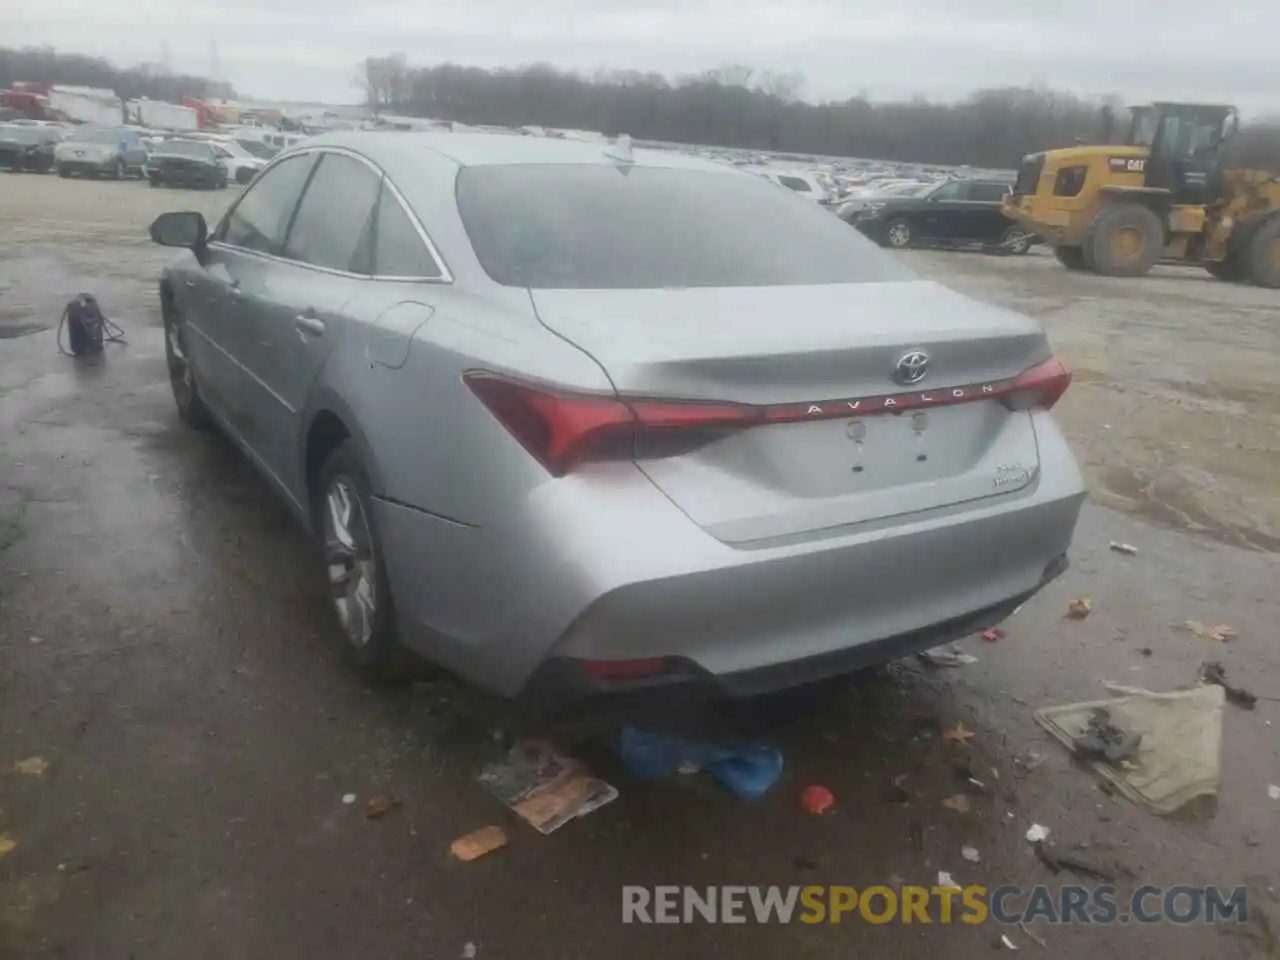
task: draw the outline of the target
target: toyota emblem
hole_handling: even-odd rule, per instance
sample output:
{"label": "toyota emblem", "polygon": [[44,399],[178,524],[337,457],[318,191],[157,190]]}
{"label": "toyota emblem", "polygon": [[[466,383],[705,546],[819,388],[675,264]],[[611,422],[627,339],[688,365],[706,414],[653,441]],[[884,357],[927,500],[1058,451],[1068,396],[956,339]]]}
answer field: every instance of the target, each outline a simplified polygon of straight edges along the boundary
{"label": "toyota emblem", "polygon": [[927,375],[930,357],[927,352],[920,350],[914,350],[902,355],[896,363],[893,373],[893,379],[900,384],[908,385],[918,383]]}

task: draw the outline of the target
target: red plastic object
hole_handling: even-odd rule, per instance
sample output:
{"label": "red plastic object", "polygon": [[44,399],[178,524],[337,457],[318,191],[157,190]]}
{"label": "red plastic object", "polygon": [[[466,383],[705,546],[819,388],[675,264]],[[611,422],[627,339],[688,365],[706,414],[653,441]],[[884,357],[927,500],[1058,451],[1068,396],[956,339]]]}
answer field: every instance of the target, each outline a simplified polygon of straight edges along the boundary
{"label": "red plastic object", "polygon": [[1001,629],[993,627],[983,630],[980,635],[982,639],[987,642],[996,642],[1004,638],[1005,634]]}
{"label": "red plastic object", "polygon": [[810,785],[804,789],[801,795],[801,804],[809,812],[815,814],[822,814],[835,803],[835,798],[832,792],[826,787],[819,785]]}

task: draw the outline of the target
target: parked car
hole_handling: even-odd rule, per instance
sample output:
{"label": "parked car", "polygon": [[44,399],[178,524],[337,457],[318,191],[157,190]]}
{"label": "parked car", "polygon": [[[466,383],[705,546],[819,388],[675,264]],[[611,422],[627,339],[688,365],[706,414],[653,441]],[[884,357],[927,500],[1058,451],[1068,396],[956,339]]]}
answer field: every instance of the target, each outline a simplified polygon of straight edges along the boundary
{"label": "parked car", "polygon": [[347,656],[365,669],[394,671],[410,650],[496,693],[542,709],[596,694],[653,696],[662,688],[746,695],[834,676],[941,644],[996,624],[1062,572],[1085,490],[1075,461],[1050,411],[1071,380],[1037,322],[925,281],[826,212],[735,168],[689,157],[562,140],[469,134],[331,134],[280,154],[210,229],[199,212],[164,213],[150,226],[153,241],[187,250],[162,273],[159,285],[168,367],[180,418],[195,426],[218,425],[238,444],[322,545],[322,563]]}
{"label": "parked car", "polygon": [[798,171],[784,171],[761,170],[755,171],[757,175],[771,182],[789,189],[806,198],[822,204],[829,203],[829,193],[827,189],[814,175]]}
{"label": "parked car", "polygon": [[246,184],[267,164],[267,160],[258,157],[233,140],[211,141],[214,151],[225,170],[229,181],[239,184]]}
{"label": "parked car", "polygon": [[921,245],[1001,244],[1008,252],[1024,254],[1039,240],[1003,215],[1000,199],[1012,190],[1009,185],[996,181],[969,179],[944,181],[925,193],[913,196],[883,198],[870,202],[854,221],[854,227],[883,246],[902,248]]}
{"label": "parked car", "polygon": [[227,186],[228,174],[218,154],[214,142],[180,139],[169,139],[156,144],[147,161],[146,175],[152,187],[167,186],[182,186],[219,189]]}
{"label": "parked car", "polygon": [[56,128],[37,126],[0,124],[0,166],[15,172],[47,172],[53,168],[55,147],[61,138],[61,133]]}
{"label": "parked car", "polygon": [[886,198],[918,196],[933,189],[934,185],[922,183],[918,181],[894,181],[879,186],[863,188],[840,203],[835,209],[837,216],[850,223],[872,203]]}
{"label": "parked car", "polygon": [[77,129],[55,147],[55,167],[59,175],[65,178],[77,174],[89,176],[108,176],[114,179],[121,179],[130,174],[142,178],[147,159],[147,152],[141,137],[134,131],[121,127],[86,126]]}

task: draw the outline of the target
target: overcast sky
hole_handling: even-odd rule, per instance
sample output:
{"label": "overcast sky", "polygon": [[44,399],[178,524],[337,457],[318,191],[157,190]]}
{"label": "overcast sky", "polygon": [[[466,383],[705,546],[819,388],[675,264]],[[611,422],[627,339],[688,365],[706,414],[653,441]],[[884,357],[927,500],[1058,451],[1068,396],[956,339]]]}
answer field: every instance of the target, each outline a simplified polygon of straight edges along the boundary
{"label": "overcast sky", "polygon": [[264,98],[356,102],[355,64],[366,55],[402,51],[415,63],[451,61],[487,67],[542,61],[589,72],[603,65],[682,74],[730,62],[805,74],[807,99],[841,98],[864,91],[874,99],[912,96],[953,98],[980,86],[1042,83],[1090,94],[1115,91],[1131,99],[1174,98],[1237,102],[1247,113],[1280,112],[1279,3],[1263,0],[1206,3],[1202,0],[1073,0],[1059,3],[1042,0],[649,0],[434,0],[110,0],[2,0],[22,13],[5,17],[0,44],[44,44],[107,57],[120,65],[161,60],[166,48],[172,69],[207,75],[212,68],[214,42],[223,76],[244,93]]}

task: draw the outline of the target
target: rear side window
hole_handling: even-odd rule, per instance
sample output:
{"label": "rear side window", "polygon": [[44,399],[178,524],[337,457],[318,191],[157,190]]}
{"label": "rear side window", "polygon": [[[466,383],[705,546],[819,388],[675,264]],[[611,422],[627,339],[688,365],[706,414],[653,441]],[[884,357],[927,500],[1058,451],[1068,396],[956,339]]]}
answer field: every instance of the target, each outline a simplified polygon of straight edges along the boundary
{"label": "rear side window", "polygon": [[602,164],[526,164],[465,167],[457,174],[457,205],[476,256],[489,276],[502,285],[539,288],[618,289],[769,286],[911,280],[916,275],[817,204],[803,203],[757,177],[729,172]]}
{"label": "rear side window", "polygon": [[263,253],[280,254],[289,221],[315,159],[314,154],[304,154],[286,159],[270,169],[254,183],[230,212],[219,233],[218,239],[230,244]]}
{"label": "rear side window", "polygon": [[403,207],[392,191],[384,186],[380,196],[374,259],[374,271],[378,276],[435,279],[441,277],[441,271]]}
{"label": "rear side window", "polygon": [[978,201],[999,202],[1005,194],[1009,192],[1009,187],[996,183],[975,183],[970,185],[970,200]]}
{"label": "rear side window", "polygon": [[367,274],[372,272],[372,233],[376,203],[380,187],[380,177],[364,163],[342,154],[325,153],[303,196],[284,248],[285,257],[321,267]]}

